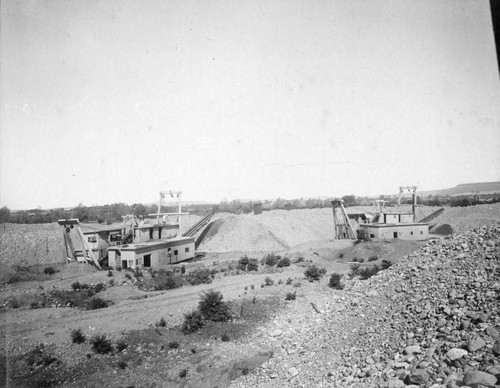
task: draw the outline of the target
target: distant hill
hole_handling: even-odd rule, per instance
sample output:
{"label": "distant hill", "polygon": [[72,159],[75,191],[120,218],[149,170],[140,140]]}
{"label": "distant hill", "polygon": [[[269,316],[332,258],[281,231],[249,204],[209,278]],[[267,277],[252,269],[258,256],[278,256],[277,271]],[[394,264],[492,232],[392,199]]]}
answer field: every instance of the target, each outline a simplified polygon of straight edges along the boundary
{"label": "distant hill", "polygon": [[485,194],[500,193],[500,180],[495,182],[484,182],[474,183],[460,184],[452,188],[438,190],[424,191],[419,191],[416,193],[420,196],[437,195],[442,196],[446,195],[455,196],[462,195]]}

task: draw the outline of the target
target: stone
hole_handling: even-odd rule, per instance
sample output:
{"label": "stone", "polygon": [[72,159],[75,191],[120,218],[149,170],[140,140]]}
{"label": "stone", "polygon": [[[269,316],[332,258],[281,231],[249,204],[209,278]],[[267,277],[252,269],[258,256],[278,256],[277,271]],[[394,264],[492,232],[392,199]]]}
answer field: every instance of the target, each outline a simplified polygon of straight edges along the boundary
{"label": "stone", "polygon": [[446,357],[451,360],[453,361],[459,359],[468,354],[468,351],[464,349],[456,348],[452,348],[446,353]]}
{"label": "stone", "polygon": [[409,374],[406,379],[405,381],[407,384],[424,385],[428,382],[429,378],[429,374],[425,371],[421,369],[419,369],[414,372]]}
{"label": "stone", "polygon": [[496,377],[488,373],[480,371],[470,371],[465,374],[463,381],[464,385],[482,385],[488,387],[494,387],[497,381]]}
{"label": "stone", "polygon": [[409,346],[404,349],[404,354],[407,355],[416,354],[421,353],[420,346],[418,345],[412,345],[414,346]]}
{"label": "stone", "polygon": [[500,354],[500,341],[496,341],[492,348],[492,352],[497,356],[499,356]]}
{"label": "stone", "polygon": [[486,342],[480,337],[475,337],[468,341],[467,346],[469,352],[475,352],[480,349],[486,346]]}
{"label": "stone", "polygon": [[269,334],[273,337],[277,337],[282,335],[283,331],[279,329],[273,331]]}
{"label": "stone", "polygon": [[294,367],[292,367],[288,369],[288,373],[290,376],[292,378],[298,375],[299,373],[299,371]]}

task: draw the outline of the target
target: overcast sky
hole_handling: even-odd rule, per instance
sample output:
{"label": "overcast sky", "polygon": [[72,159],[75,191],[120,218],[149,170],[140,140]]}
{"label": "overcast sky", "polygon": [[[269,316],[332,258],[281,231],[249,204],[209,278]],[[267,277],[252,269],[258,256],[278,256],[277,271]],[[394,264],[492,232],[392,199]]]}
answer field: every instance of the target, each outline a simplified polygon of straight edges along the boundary
{"label": "overcast sky", "polygon": [[159,190],[182,188],[184,200],[216,201],[239,198],[256,199],[397,193],[399,185],[417,185],[423,190],[446,188],[461,183],[500,180],[500,87],[488,0],[266,0],[180,1],[67,0],[1,0],[1,88],[0,205],[13,209],[118,203],[148,202],[157,199]]}

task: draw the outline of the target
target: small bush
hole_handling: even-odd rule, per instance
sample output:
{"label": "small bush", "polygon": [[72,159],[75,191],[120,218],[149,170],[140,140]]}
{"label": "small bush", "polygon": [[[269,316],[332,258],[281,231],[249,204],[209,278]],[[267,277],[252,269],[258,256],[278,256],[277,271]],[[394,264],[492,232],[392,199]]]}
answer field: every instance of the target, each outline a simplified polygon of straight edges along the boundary
{"label": "small bush", "polygon": [[291,285],[293,281],[293,280],[290,276],[286,281],[286,285]]}
{"label": "small bush", "polygon": [[295,263],[300,263],[305,261],[305,258],[301,256],[299,257],[295,260]]}
{"label": "small bush", "polygon": [[21,305],[20,301],[16,298],[13,297],[10,301],[9,303],[10,307],[16,309],[21,307]]}
{"label": "small bush", "polygon": [[387,260],[383,260],[381,264],[381,269],[384,270],[385,270],[391,267],[393,264],[392,262]]}
{"label": "small bush", "polygon": [[179,342],[175,341],[171,341],[173,342],[169,342],[168,345],[169,349],[175,349],[179,348]]}
{"label": "small bush", "polygon": [[186,369],[182,369],[179,373],[179,378],[183,379],[187,377],[188,370]]}
{"label": "small bush", "polygon": [[91,338],[90,342],[94,351],[95,352],[99,354],[106,354],[111,352],[112,350],[112,346],[111,341],[107,339],[105,335],[98,335]]}
{"label": "small bush", "polygon": [[128,361],[121,359],[123,360],[118,361],[118,364],[117,364],[120,369],[126,369],[128,365],[127,362]]}
{"label": "small bush", "polygon": [[32,303],[31,301],[30,308],[33,309],[37,309],[39,307],[39,303],[37,301],[33,301]]}
{"label": "small bush", "polygon": [[360,265],[358,264],[351,264],[350,269],[349,276],[352,278],[358,275],[360,267]]}
{"label": "small bush", "polygon": [[341,282],[342,275],[341,275],[337,273],[333,273],[330,278],[329,283],[329,287],[333,288],[334,289],[338,289],[340,290],[344,288],[344,286]]}
{"label": "small bush", "polygon": [[163,317],[161,317],[159,322],[156,325],[156,326],[161,327],[166,327],[167,324],[165,318]]}
{"label": "small bush", "polygon": [[194,332],[198,330],[204,326],[203,315],[198,311],[192,311],[192,312],[185,315],[185,318],[181,328],[181,331],[185,334],[193,333]]}
{"label": "small bush", "polygon": [[373,255],[368,258],[368,262],[370,262],[378,260],[378,256],[377,255]]}
{"label": "small bush", "polygon": [[283,282],[283,280],[281,279],[279,279],[278,283],[280,286]]}
{"label": "small bush", "polygon": [[365,268],[363,269],[358,271],[358,273],[361,279],[364,280],[368,279],[376,274],[380,271],[380,268],[376,265],[371,266],[373,267]]}
{"label": "small bush", "polygon": [[226,333],[225,332],[221,338],[222,342],[229,342],[230,340],[230,336]]}
{"label": "small bush", "polygon": [[319,281],[322,276],[326,273],[326,269],[322,268],[319,268],[314,265],[311,265],[304,273],[304,274],[309,281]]}
{"label": "small bush", "polygon": [[108,307],[108,302],[102,299],[102,298],[97,297],[89,300],[87,304],[87,310],[92,310],[104,308]]}
{"label": "small bush", "polygon": [[76,291],[81,289],[81,284],[77,281],[71,284],[72,289]]}
{"label": "small bush", "polygon": [[181,274],[185,274],[186,270],[186,269],[185,265],[182,265],[181,268]]}
{"label": "small bush", "polygon": [[265,256],[263,260],[264,260],[264,264],[268,266],[272,266],[276,265],[281,258],[280,256],[273,254],[269,254]]}
{"label": "small bush", "polygon": [[223,297],[221,293],[216,291],[209,291],[202,296],[199,304],[198,308],[203,317],[208,320],[215,321],[226,321],[230,319],[231,315],[229,310],[229,306],[223,301]]}
{"label": "small bush", "polygon": [[281,268],[290,266],[291,264],[290,258],[284,257],[277,262],[277,267]]}
{"label": "small bush", "polygon": [[269,277],[266,277],[265,280],[265,284],[266,286],[270,286],[274,284],[274,280]]}
{"label": "small bush", "polygon": [[106,287],[105,284],[101,283],[97,283],[94,287],[94,291],[97,293],[101,292],[101,291],[105,290]]}
{"label": "small bush", "polygon": [[132,276],[128,273],[124,275],[126,276],[125,277],[130,280],[132,280]]}
{"label": "small bush", "polygon": [[46,269],[45,267],[43,271],[44,273],[44,274],[48,275],[52,275],[56,273],[57,271],[52,267],[46,267]]}
{"label": "small bush", "polygon": [[86,337],[85,336],[80,328],[79,328],[71,331],[70,335],[72,342],[72,343],[79,344],[83,343],[86,341]]}
{"label": "small bush", "polygon": [[123,340],[121,340],[117,342],[116,347],[117,351],[120,352],[124,350],[128,347],[128,344]]}
{"label": "small bush", "polygon": [[122,269],[119,265],[117,268],[116,266],[116,270],[120,272],[122,271]]}
{"label": "small bush", "polygon": [[189,273],[187,276],[187,280],[191,285],[206,284],[210,284],[212,281],[211,277],[211,273],[209,269],[199,269]]}
{"label": "small bush", "polygon": [[289,292],[286,295],[285,300],[296,300],[296,292],[293,293]]}
{"label": "small bush", "polygon": [[245,255],[238,260],[237,269],[244,271],[245,271],[249,262],[249,258]]}
{"label": "small bush", "polygon": [[251,290],[254,290],[255,288],[255,286],[253,284],[250,286]]}
{"label": "small bush", "polygon": [[344,257],[344,253],[340,252],[338,256],[338,258],[342,259]]}
{"label": "small bush", "polygon": [[113,274],[111,270],[109,270],[107,276],[109,277],[113,277]]}
{"label": "small bush", "polygon": [[247,271],[258,271],[259,265],[258,260],[256,259],[249,259],[247,266]]}
{"label": "small bush", "polygon": [[154,283],[153,288],[158,291],[161,290],[168,290],[177,288],[182,287],[182,280],[180,277],[172,275],[162,275],[155,278],[154,279]]}
{"label": "small bush", "polygon": [[244,289],[246,292],[248,290],[248,286],[245,286]]}
{"label": "small bush", "polygon": [[294,287],[298,288],[301,287],[301,283],[299,282],[297,282],[293,284],[293,288]]}
{"label": "small bush", "polygon": [[115,281],[113,280],[115,279],[110,279],[108,282],[108,283],[110,286],[114,286]]}

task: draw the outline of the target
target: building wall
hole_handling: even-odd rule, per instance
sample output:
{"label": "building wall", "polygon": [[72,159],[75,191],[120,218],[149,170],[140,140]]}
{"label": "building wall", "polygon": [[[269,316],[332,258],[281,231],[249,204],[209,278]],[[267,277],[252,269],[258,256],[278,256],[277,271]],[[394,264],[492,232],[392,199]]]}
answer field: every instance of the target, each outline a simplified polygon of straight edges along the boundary
{"label": "building wall", "polygon": [[[390,239],[397,238],[405,240],[427,240],[429,236],[429,232],[428,225],[410,225],[406,226],[398,225],[383,227],[378,227],[362,226],[367,231],[370,238],[375,239]],[[398,233],[396,238],[395,233]]]}

